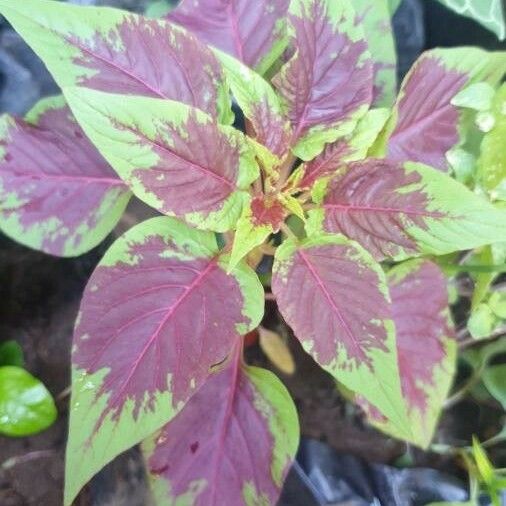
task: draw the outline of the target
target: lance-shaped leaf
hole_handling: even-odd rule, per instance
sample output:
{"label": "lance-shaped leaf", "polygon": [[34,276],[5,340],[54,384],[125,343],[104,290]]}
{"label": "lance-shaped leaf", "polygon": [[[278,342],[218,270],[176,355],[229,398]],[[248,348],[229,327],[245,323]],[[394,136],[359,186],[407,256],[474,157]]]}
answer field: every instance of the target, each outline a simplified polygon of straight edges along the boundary
{"label": "lance-shaped leaf", "polygon": [[365,398],[379,409],[383,415],[393,420],[399,437],[409,437],[410,430],[401,391],[397,362],[395,333],[387,284],[383,270],[363,248],[343,236],[333,235],[323,235],[307,239],[300,244],[288,239],[277,249],[273,271],[272,287],[281,313],[305,348],[319,364],[349,389]]}
{"label": "lance-shaped leaf", "polygon": [[464,141],[463,113],[457,106],[452,104],[452,99],[464,89],[477,81],[486,80],[493,84],[501,80],[506,70],[506,53],[489,53],[474,47],[454,49],[437,49],[426,52],[417,61],[404,80],[387,132],[390,136],[386,148],[386,154],[389,159],[396,161],[418,161],[443,171],[448,171],[447,152]]}
{"label": "lance-shaped leaf", "polygon": [[213,373],[180,413],[167,425],[155,439],[145,443],[147,462],[156,501],[158,505],[189,504],[196,506],[216,506],[229,505],[240,506],[276,504],[285,477],[297,449],[299,437],[299,428],[296,410],[292,400],[282,383],[269,371],[243,364],[237,349],[226,364],[218,371]]}
{"label": "lance-shaped leaf", "polygon": [[256,140],[278,156],[282,155],[288,150],[291,131],[288,120],[283,115],[279,98],[269,83],[258,74],[234,58],[220,51],[215,51],[222,63],[233,94],[246,118],[250,121],[254,131]]}
{"label": "lance-shaped leaf", "polygon": [[199,37],[202,41],[228,53],[262,74],[267,71],[282,53],[287,46],[286,21],[286,15],[290,0],[256,0],[252,2],[248,0],[182,0],[178,7],[169,14],[168,19],[186,28]]}
{"label": "lance-shaped leaf", "polygon": [[506,37],[506,16],[504,4],[501,0],[438,0],[441,3],[459,14],[463,15],[475,20],[480,23],[488,29],[492,31],[502,40]]}
{"label": "lance-shaped leaf", "polygon": [[460,250],[471,249],[503,240],[506,233],[506,211],[497,208],[450,177],[436,170],[421,164],[407,162],[403,165],[384,160],[369,159],[351,164],[332,179],[326,188],[320,187],[313,194],[320,207],[309,212],[308,233],[330,232],[343,234],[357,241],[378,260],[388,257],[400,259],[425,253],[440,255]]}
{"label": "lance-shaped leaf", "polygon": [[298,169],[301,173],[299,182],[296,184],[301,188],[309,188],[319,179],[323,177],[334,173],[347,162],[355,161],[365,158],[369,149],[374,143],[384,126],[389,116],[389,110],[385,108],[369,110],[358,123],[354,131],[349,135],[333,143],[326,146],[322,153],[312,160],[304,164]]}
{"label": "lance-shaped leaf", "polygon": [[[448,305],[447,280],[439,268],[429,261],[416,259],[399,265],[388,272],[388,279],[392,300],[393,314],[397,332],[397,348],[402,390],[407,406],[412,428],[413,443],[425,448],[430,444],[442,408],[452,382],[455,370],[456,350],[456,340],[450,318]],[[369,409],[372,421],[381,429],[395,436],[395,430],[386,419],[374,420],[374,410]]]}
{"label": "lance-shaped leaf", "polygon": [[397,89],[397,79],[396,72],[397,64],[396,51],[392,28],[390,8],[388,0],[354,0],[353,5],[363,27],[374,66],[374,91],[373,102],[375,106],[391,107],[395,100]]}
{"label": "lance-shaped leaf", "polygon": [[115,242],[102,260],[90,279],[83,298],[74,337],[73,364],[73,386],[67,459],[66,504],[70,504],[81,487],[112,458],[147,437],[168,422],[205,380],[211,367],[225,358],[240,335],[257,326],[263,313],[263,289],[255,273],[244,264],[239,264],[230,275],[226,273],[229,257],[220,255],[214,233],[191,229],[171,217],[158,217],[136,226]]}
{"label": "lance-shaped leaf", "polygon": [[229,98],[220,65],[213,53],[193,36],[165,21],[146,18],[120,10],[103,7],[85,7],[44,0],[26,0],[19,2],[8,0],[0,0],[0,11],[44,62],[61,88],[79,85],[112,93],[147,96],[180,101],[203,110],[214,117],[220,117],[223,122],[232,122],[232,117]]}
{"label": "lance-shaped leaf", "polygon": [[242,211],[242,207],[249,197],[248,187],[258,176],[259,170],[254,153],[242,133],[234,128],[218,124],[201,111],[178,102],[142,97],[128,97],[79,88],[66,89],[66,94],[76,116],[90,138],[122,178],[126,181],[138,197],[164,214],[178,216],[200,228],[222,232],[233,228]]}
{"label": "lance-shaped leaf", "polygon": [[74,256],[84,253],[100,243],[114,227],[121,216],[131,195],[126,184],[121,180],[86,137],[62,97],[55,97],[40,101],[24,120],[4,115],[0,119],[0,228],[5,234],[27,246],[58,256]]}
{"label": "lance-shaped leaf", "polygon": [[287,212],[282,203],[277,199],[271,196],[266,195],[253,198],[249,205],[244,208],[243,213],[238,221],[230,261],[230,268],[232,268],[246,255],[254,248],[262,244],[268,237],[271,234],[278,231],[286,216]]}
{"label": "lance-shaped leaf", "polygon": [[367,111],[372,99],[373,73],[372,64],[362,29],[356,22],[356,15],[349,1],[342,0],[293,0],[290,5],[290,19],[293,30],[293,44],[296,50],[294,55],[273,81],[283,100],[285,108],[294,130],[292,138],[293,152],[304,160],[310,160],[322,151],[325,144],[351,132],[359,118]]}

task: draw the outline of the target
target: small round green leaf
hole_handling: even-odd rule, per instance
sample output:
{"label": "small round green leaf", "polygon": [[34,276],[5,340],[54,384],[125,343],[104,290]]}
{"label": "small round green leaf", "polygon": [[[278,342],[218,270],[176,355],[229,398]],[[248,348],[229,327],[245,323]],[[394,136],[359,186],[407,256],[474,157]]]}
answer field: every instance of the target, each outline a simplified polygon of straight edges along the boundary
{"label": "small round green leaf", "polygon": [[9,365],[14,366],[23,367],[24,361],[23,351],[20,345],[15,341],[11,340],[0,344],[0,366],[5,366]]}
{"label": "small round green leaf", "polygon": [[11,366],[0,367],[0,433],[9,436],[25,436],[37,433],[47,428],[55,421],[57,413],[53,398],[43,384],[22,368]]}

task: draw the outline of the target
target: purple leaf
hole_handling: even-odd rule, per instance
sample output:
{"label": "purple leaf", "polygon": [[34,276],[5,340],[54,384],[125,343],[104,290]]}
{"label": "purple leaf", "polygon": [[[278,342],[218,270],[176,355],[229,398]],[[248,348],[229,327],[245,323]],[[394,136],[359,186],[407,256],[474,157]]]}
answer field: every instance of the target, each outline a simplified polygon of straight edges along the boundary
{"label": "purple leaf", "polygon": [[[420,191],[407,193],[397,190],[420,182],[420,178],[416,172],[407,174],[403,167],[384,160],[370,160],[354,163],[339,172],[329,183],[322,201],[323,218],[322,227],[326,232],[341,233],[358,242],[377,259],[396,256],[402,247],[408,254],[417,254],[417,243],[405,232],[411,223],[425,229],[425,217],[437,217],[440,213],[433,212],[428,209],[428,199],[426,194]],[[319,209],[315,215],[320,213]]]}
{"label": "purple leaf", "polygon": [[95,246],[111,231],[121,216],[131,195],[125,183],[121,180],[86,137],[61,96],[41,101],[28,116],[27,121],[6,116],[1,117],[2,139],[0,143],[0,204],[1,228],[7,235],[28,246],[57,256],[73,256],[81,254]]}
{"label": "purple leaf", "polygon": [[14,1],[2,6],[2,12],[42,59],[62,89],[69,87],[82,86],[111,93],[145,96],[179,101],[200,109],[225,122],[231,122],[230,102],[221,67],[213,53],[194,36],[166,21],[147,18],[119,10],[102,7],[85,7],[39,0],[28,0],[21,5]]}
{"label": "purple leaf", "polygon": [[243,203],[249,198],[249,186],[258,176],[258,166],[254,153],[243,134],[234,128],[219,124],[203,112],[180,103],[144,97],[127,97],[120,95],[111,95],[93,90],[76,88],[66,91],[68,99],[78,119],[94,143],[139,198],[163,213],[177,216],[203,229],[209,229],[220,232],[232,229],[241,212]]}
{"label": "purple leaf", "polygon": [[378,260],[388,257],[400,260],[423,253],[440,255],[460,250],[471,249],[492,243],[505,234],[505,213],[449,176],[422,164],[407,162],[403,165],[385,159],[370,159],[350,164],[342,169],[328,182],[324,181],[313,190],[313,198],[319,207],[310,211],[307,228],[310,234],[324,232],[341,233],[358,242]]}
{"label": "purple leaf", "polygon": [[285,388],[273,374],[265,370],[243,364],[239,345],[227,362],[218,372],[213,373],[180,413],[165,427],[147,450],[148,464],[156,496],[160,504],[175,504],[182,500],[195,506],[220,506],[224,505],[245,506],[252,504],[275,504],[281,491],[281,486],[296,451],[299,436],[296,409]]}
{"label": "purple leaf", "polygon": [[272,287],[281,313],[305,348],[320,365],[351,390],[356,392],[375,404],[384,415],[393,418],[400,435],[408,432],[397,369],[397,359],[391,309],[385,276],[380,267],[360,246],[342,236],[320,235],[307,239],[300,243],[288,239],[277,249],[273,270]]}
{"label": "purple leaf", "polygon": [[285,103],[286,110],[294,129],[292,141],[296,154],[305,160],[311,159],[321,151],[325,143],[334,141],[341,135],[349,133],[353,128],[357,119],[365,113],[372,100],[373,76],[372,64],[362,32],[355,24],[355,14],[348,2],[337,2],[333,0],[294,0],[290,7],[290,20],[293,27],[293,44],[296,50],[294,55],[273,81]]}
{"label": "purple leaf", "polygon": [[[393,315],[397,333],[397,350],[402,392],[408,408],[408,413],[413,430],[411,442],[425,448],[430,444],[442,408],[452,382],[455,370],[456,348],[455,332],[450,320],[446,278],[437,265],[425,260],[417,259],[400,264],[389,271],[388,278],[392,299]],[[395,436],[396,434],[388,419],[380,415],[372,404],[359,401],[362,405],[373,423],[383,430]]]}
{"label": "purple leaf", "polygon": [[457,49],[438,49],[426,52],[416,62],[403,82],[396,106],[396,112],[390,126],[391,133],[387,147],[387,158],[397,162],[412,161],[420,162],[443,171],[448,171],[446,153],[462,141],[461,126],[462,112],[457,106],[452,104],[452,99],[467,86],[479,80],[489,80],[496,82],[501,79],[504,72],[504,62],[500,62],[500,57],[475,48],[459,48]]}
{"label": "purple leaf", "polygon": [[289,0],[256,0],[252,2],[248,0],[182,0],[175,10],[168,15],[168,19],[184,27],[199,37],[202,41],[226,52],[263,74],[281,54],[286,45],[286,15],[288,8]]}
{"label": "purple leaf", "polygon": [[212,366],[222,361],[238,339],[238,335],[246,333],[258,325],[263,313],[263,289],[255,273],[242,262],[227,275],[228,256],[219,253],[215,234],[192,229],[172,218],[159,216],[134,227],[114,243],[91,276],[84,294],[74,336],[73,363],[74,372],[71,421],[67,459],[67,476],[71,476],[67,489],[69,500],[92,475],[118,454],[147,437],[168,422],[206,379]]}

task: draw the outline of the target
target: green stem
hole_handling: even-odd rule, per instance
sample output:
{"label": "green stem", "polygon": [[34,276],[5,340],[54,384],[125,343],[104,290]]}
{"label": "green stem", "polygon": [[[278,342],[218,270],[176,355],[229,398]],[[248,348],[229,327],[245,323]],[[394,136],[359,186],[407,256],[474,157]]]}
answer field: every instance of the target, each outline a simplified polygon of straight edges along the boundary
{"label": "green stem", "polygon": [[440,263],[439,265],[444,269],[452,270],[456,272],[466,272],[487,273],[491,273],[496,272],[501,273],[506,272],[506,264],[498,265],[478,265],[474,264],[468,265],[444,264]]}

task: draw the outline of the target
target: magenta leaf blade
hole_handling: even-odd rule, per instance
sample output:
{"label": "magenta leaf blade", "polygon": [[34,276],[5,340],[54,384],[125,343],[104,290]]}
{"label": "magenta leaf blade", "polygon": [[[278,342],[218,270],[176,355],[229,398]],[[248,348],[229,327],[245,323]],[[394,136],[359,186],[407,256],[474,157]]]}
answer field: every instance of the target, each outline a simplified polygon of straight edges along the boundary
{"label": "magenta leaf blade", "polygon": [[373,77],[372,64],[362,30],[355,24],[356,16],[349,2],[329,0],[294,0],[290,6],[290,20],[293,30],[293,44],[296,52],[273,81],[284,103],[287,114],[293,126],[292,144],[295,154],[304,160],[310,160],[320,152],[325,144],[351,132],[356,122],[367,110],[372,100],[372,85]]}
{"label": "magenta leaf blade", "polygon": [[1,139],[0,149],[0,229],[11,237],[27,246],[58,256],[74,256],[84,253],[98,244],[114,227],[121,216],[131,196],[129,189],[86,137],[61,96],[43,100],[30,112],[25,120],[4,116],[0,120]]}
{"label": "magenta leaf blade", "polygon": [[[449,313],[446,278],[437,265],[425,260],[413,260],[396,266],[388,272],[388,278],[392,300],[393,314],[397,332],[397,347],[402,390],[408,408],[408,412],[412,425],[413,443],[425,448],[430,444],[455,372],[456,348],[455,334]],[[375,419],[374,412],[369,406],[365,409],[379,428],[395,436],[395,431],[389,424],[388,419]]]}
{"label": "magenta leaf blade", "polygon": [[456,49],[437,49],[424,53],[415,63],[403,82],[389,129],[390,134],[385,154],[389,159],[399,162],[409,161],[420,162],[445,172],[449,169],[447,155],[450,150],[463,142],[462,124],[464,111],[452,103],[453,99],[470,84],[482,80],[496,83],[501,80],[506,69],[506,61],[502,53],[491,53],[475,48],[460,48]]}
{"label": "magenta leaf blade", "polygon": [[213,373],[178,415],[164,427],[158,436],[145,444],[146,455],[155,497],[160,506],[182,502],[196,506],[215,506],[228,505],[247,506],[251,504],[275,504],[279,496],[282,484],[297,449],[299,436],[298,420],[294,404],[284,386],[271,372],[243,364],[238,349],[234,351],[228,362],[218,371]]}
{"label": "magenta leaf blade", "polygon": [[[71,498],[90,477],[117,454],[140,441],[169,421],[206,379],[212,366],[225,358],[241,334],[248,332],[258,324],[263,312],[263,290],[255,273],[244,264],[240,264],[227,275],[228,257],[220,255],[214,234],[191,229],[172,218],[160,216],[135,227],[115,242],[90,278],[83,298],[74,337],[73,366],[75,371],[67,462],[67,497]],[[110,444],[102,446],[104,441],[111,438]]]}
{"label": "magenta leaf blade", "polygon": [[326,185],[322,185],[313,192],[313,197],[320,207],[311,211],[308,226],[309,233],[318,233],[322,230],[329,233],[341,233],[358,242],[378,260],[389,258],[401,259],[422,254],[444,254],[459,250],[470,249],[497,241],[506,230],[505,213],[448,176],[436,170],[421,164],[409,163],[402,165],[387,160],[370,158],[364,161],[353,163],[343,168]]}
{"label": "magenta leaf blade", "polygon": [[200,109],[228,124],[232,119],[229,99],[220,64],[210,50],[194,36],[166,21],[148,18],[108,7],[85,7],[44,0],[26,0],[21,3],[8,1],[0,2],[0,10],[44,62],[61,88],[76,86],[82,86],[111,93],[146,96],[179,101]]}
{"label": "magenta leaf blade", "polygon": [[94,143],[138,197],[164,214],[180,217],[199,228],[223,232],[233,228],[249,195],[249,186],[258,176],[259,168],[253,151],[243,134],[234,128],[219,124],[203,112],[178,102],[142,97],[126,97],[122,95],[112,95],[82,88],[67,88],[65,92],[77,118]]}
{"label": "magenta leaf blade", "polygon": [[358,245],[341,236],[320,235],[306,240],[299,244],[289,240],[277,249],[273,271],[272,288],[283,316],[305,348],[319,364],[347,387],[375,403],[383,414],[396,419],[395,425],[400,434],[409,432],[400,388],[394,330],[389,295],[384,274],[369,254]]}
{"label": "magenta leaf blade", "polygon": [[288,8],[289,0],[257,0],[253,2],[246,0],[183,0],[168,16],[169,20],[182,26],[194,34],[202,41],[228,53],[261,73],[266,72],[284,50],[287,42],[286,29],[286,15]]}

